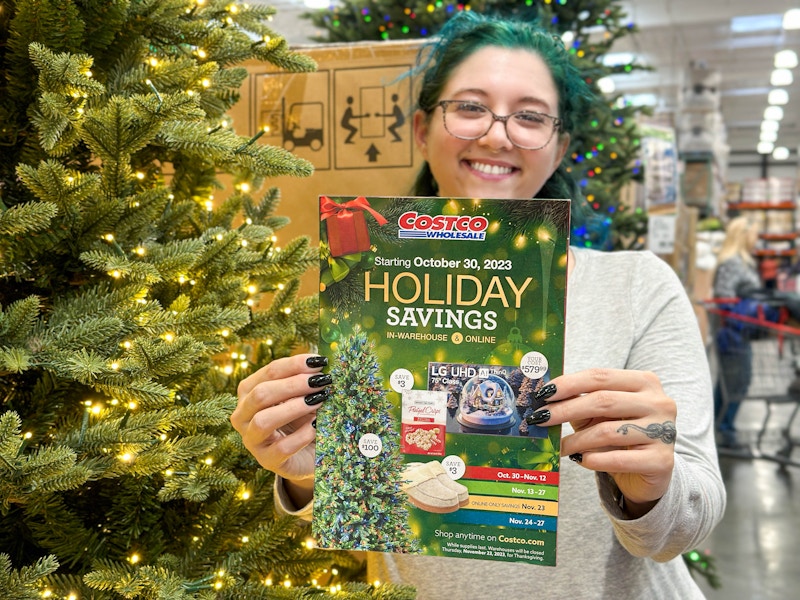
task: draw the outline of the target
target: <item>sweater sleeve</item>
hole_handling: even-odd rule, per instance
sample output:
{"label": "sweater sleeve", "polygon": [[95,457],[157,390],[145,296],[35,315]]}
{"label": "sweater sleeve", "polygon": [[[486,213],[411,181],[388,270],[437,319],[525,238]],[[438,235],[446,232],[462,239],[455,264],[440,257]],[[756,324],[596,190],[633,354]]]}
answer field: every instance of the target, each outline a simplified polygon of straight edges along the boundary
{"label": "sweater sleeve", "polygon": [[276,515],[287,516],[294,516],[304,521],[310,522],[312,517],[313,504],[313,500],[309,501],[305,507],[298,508],[294,506],[285,488],[284,479],[275,474],[274,483],[274,502]]}
{"label": "sweater sleeve", "polygon": [[706,354],[691,304],[680,282],[668,265],[650,253],[642,253],[630,273],[630,307],[635,335],[626,368],[653,372],[657,374],[665,391],[677,404],[675,463],[669,488],[653,509],[639,519],[626,520],[616,500],[616,486],[608,474],[598,474],[597,479],[602,505],[610,518],[619,542],[634,556],[651,558],[660,562],[669,560],[695,547],[707,537],[723,515],[726,501],[724,485],[720,474],[714,436],[712,387]]}

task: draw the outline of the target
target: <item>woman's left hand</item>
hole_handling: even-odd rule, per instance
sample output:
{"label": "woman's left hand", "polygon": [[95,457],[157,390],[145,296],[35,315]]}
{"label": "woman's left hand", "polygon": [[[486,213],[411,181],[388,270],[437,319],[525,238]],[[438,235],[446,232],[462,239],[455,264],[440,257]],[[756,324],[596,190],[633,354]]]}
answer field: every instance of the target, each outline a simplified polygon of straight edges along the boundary
{"label": "woman's left hand", "polygon": [[538,410],[537,415],[549,409],[550,418],[537,424],[548,426],[570,422],[575,432],[562,438],[561,453],[591,470],[609,473],[624,496],[626,511],[630,516],[640,516],[650,510],[666,491],[670,483],[674,464],[677,407],[675,401],[665,393],[658,377],[652,372],[613,369],[591,369],[555,378],[551,381],[550,396],[546,398],[547,406]]}

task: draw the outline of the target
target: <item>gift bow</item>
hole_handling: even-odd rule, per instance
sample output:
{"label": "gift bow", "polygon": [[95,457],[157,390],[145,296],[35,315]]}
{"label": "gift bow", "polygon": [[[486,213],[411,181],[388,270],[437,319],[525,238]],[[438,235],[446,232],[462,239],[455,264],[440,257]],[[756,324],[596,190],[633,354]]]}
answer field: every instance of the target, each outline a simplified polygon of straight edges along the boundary
{"label": "gift bow", "polygon": [[328,196],[320,196],[320,220],[324,220],[330,217],[335,216],[343,212],[367,211],[372,215],[380,226],[384,225],[389,222],[382,215],[372,208],[365,197],[358,197],[353,200],[340,204],[333,201]]}

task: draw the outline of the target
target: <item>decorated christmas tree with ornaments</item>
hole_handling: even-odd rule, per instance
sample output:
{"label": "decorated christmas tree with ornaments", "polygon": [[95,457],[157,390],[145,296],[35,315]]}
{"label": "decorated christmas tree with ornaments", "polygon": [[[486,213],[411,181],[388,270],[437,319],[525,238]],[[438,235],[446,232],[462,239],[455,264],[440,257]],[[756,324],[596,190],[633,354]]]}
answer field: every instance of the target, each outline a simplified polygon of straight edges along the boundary
{"label": "decorated christmas tree with ornaments", "polygon": [[280,193],[267,182],[276,175],[308,176],[312,165],[282,149],[262,144],[258,132],[237,136],[226,113],[238,99],[246,60],[267,61],[288,72],[314,71],[314,62],[288,48],[284,38],[270,28],[273,9],[224,0],[18,0],[0,5],[0,599],[116,599],[403,598],[414,596],[407,588],[356,582],[352,574],[361,566],[348,554],[317,550],[304,526],[273,514],[272,474],[257,464],[229,423],[239,381],[265,364],[317,339],[317,299],[299,296],[297,278],[318,259],[307,238],[279,239],[287,219],[276,214]]}

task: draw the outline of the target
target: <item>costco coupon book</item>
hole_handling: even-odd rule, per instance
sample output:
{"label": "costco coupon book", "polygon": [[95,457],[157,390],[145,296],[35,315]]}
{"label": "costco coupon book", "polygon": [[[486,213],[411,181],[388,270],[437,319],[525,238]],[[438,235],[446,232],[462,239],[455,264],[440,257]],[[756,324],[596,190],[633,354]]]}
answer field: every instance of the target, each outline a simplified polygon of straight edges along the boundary
{"label": "costco coupon book", "polygon": [[561,427],[528,426],[525,418],[542,406],[535,393],[562,372],[570,206],[567,200],[498,200],[441,198],[321,196],[320,201],[320,353],[328,357],[332,380],[316,416],[316,463],[312,528],[319,547],[510,561],[550,566],[556,565]]}

